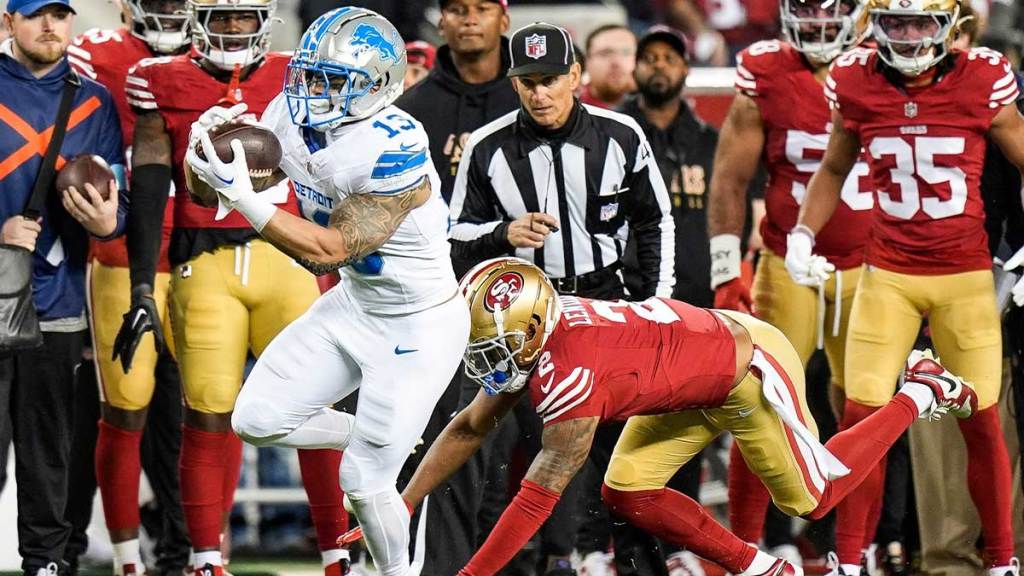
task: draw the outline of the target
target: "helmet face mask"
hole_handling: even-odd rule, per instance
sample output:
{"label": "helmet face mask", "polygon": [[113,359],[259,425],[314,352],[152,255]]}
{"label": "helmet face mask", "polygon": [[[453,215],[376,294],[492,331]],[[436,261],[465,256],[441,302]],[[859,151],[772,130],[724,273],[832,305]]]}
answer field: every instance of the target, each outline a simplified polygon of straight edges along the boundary
{"label": "helmet face mask", "polygon": [[343,7],[331,11],[318,18],[304,34],[291,60],[284,90],[293,124],[320,130],[326,130],[367,118],[394,102],[402,93],[407,62],[404,43],[393,25],[375,12],[360,8]]}
{"label": "helmet face mask", "polygon": [[180,51],[190,44],[190,17],[186,9],[185,0],[122,0],[122,11],[133,35],[147,43],[154,52],[161,54],[172,54]]}
{"label": "helmet face mask", "polygon": [[863,9],[861,0],[782,0],[780,8],[782,24],[788,42],[815,64],[827,64],[847,49],[857,44],[860,39],[858,27]]}
{"label": "helmet face mask", "polygon": [[466,375],[478,383],[489,395],[517,392],[524,387],[561,315],[561,308],[558,296],[550,282],[539,268],[528,262],[517,258],[504,257],[486,261],[476,266],[463,277],[460,288],[470,308],[471,322],[469,344],[464,355]]}
{"label": "helmet face mask", "polygon": [[870,13],[874,35],[878,44],[878,53],[883,62],[906,76],[917,76],[932,68],[949,54],[954,29],[958,22],[959,6],[957,0],[873,0]]}
{"label": "helmet face mask", "polygon": [[[193,47],[206,61],[223,70],[232,70],[236,67],[244,67],[260,62],[269,50],[271,30],[275,19],[277,0],[189,0]],[[250,14],[256,22],[253,30],[234,33],[228,33],[221,28],[221,22],[235,15]]]}

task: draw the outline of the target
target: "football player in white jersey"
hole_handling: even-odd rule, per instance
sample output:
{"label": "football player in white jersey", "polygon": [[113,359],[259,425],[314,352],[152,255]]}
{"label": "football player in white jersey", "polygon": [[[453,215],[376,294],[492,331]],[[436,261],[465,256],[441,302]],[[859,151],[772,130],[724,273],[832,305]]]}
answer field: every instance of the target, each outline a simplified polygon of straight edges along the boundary
{"label": "football player in white jersey", "polygon": [[[285,154],[280,167],[293,182],[305,219],[293,216],[254,193],[241,143],[233,141],[234,162],[199,158],[193,146],[186,159],[200,178],[218,191],[222,212],[233,209],[243,214],[263,237],[317,275],[341,271],[343,282],[320,298],[306,313],[277,336],[258,361],[236,401],[232,427],[246,441],[256,445],[345,449],[339,479],[365,532],[368,547],[382,575],[404,576],[410,568],[408,555],[409,511],[394,486],[399,470],[420,437],[434,406],[457,368],[468,339],[469,315],[452,270],[447,239],[448,214],[422,125],[391,103],[401,94],[406,62],[404,43],[393,25],[371,10],[343,7],[324,14],[305,32],[290,64],[284,91],[268,106],[261,121],[278,136]],[[214,109],[193,126],[193,135],[206,151],[213,149],[208,133],[212,127],[241,113],[239,107]],[[328,407],[360,387],[356,418]]]}

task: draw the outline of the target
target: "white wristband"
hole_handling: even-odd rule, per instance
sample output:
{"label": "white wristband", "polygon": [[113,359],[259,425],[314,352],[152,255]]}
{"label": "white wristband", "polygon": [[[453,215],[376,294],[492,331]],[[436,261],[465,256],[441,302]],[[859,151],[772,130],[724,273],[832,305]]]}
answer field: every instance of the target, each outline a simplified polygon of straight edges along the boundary
{"label": "white wristband", "polygon": [[741,259],[741,242],[739,236],[731,234],[721,234],[710,238],[711,269],[710,273],[712,291],[720,285],[740,277]]}
{"label": "white wristband", "polygon": [[278,209],[275,205],[264,199],[257,193],[250,193],[242,196],[232,207],[243,215],[257,232],[261,232],[277,210]]}

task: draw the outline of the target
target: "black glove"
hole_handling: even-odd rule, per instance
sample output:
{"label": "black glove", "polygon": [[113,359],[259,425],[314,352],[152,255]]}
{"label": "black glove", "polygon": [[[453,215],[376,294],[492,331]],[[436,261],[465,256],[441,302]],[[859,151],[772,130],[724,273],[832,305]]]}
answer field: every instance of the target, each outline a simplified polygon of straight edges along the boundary
{"label": "black glove", "polygon": [[152,287],[143,283],[132,288],[131,301],[132,305],[129,311],[123,315],[123,321],[114,342],[112,360],[116,360],[120,357],[122,367],[125,374],[130,371],[135,352],[144,334],[149,331],[153,332],[156,350],[159,354],[163,349],[165,344],[157,306],[152,294]]}

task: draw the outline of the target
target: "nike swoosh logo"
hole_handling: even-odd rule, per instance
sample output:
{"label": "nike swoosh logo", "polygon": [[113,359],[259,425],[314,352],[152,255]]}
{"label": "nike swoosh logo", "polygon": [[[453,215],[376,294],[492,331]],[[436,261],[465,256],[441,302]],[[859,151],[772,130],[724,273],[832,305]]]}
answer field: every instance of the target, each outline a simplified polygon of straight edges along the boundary
{"label": "nike swoosh logo", "polygon": [[228,179],[226,179],[215,173],[215,175],[219,180],[225,184],[230,185],[234,182],[234,178]]}
{"label": "nike swoosh logo", "polygon": [[397,355],[402,355],[416,352],[419,350],[417,349],[402,349],[398,346],[396,346],[393,352]]}
{"label": "nike swoosh logo", "polygon": [[403,151],[410,151],[414,149],[416,145],[415,144],[411,144],[407,146],[405,145],[400,145],[400,149]]}
{"label": "nike swoosh logo", "polygon": [[554,377],[553,373],[549,378],[546,384],[542,384],[541,389],[542,393],[546,394],[550,391],[553,381]]}

